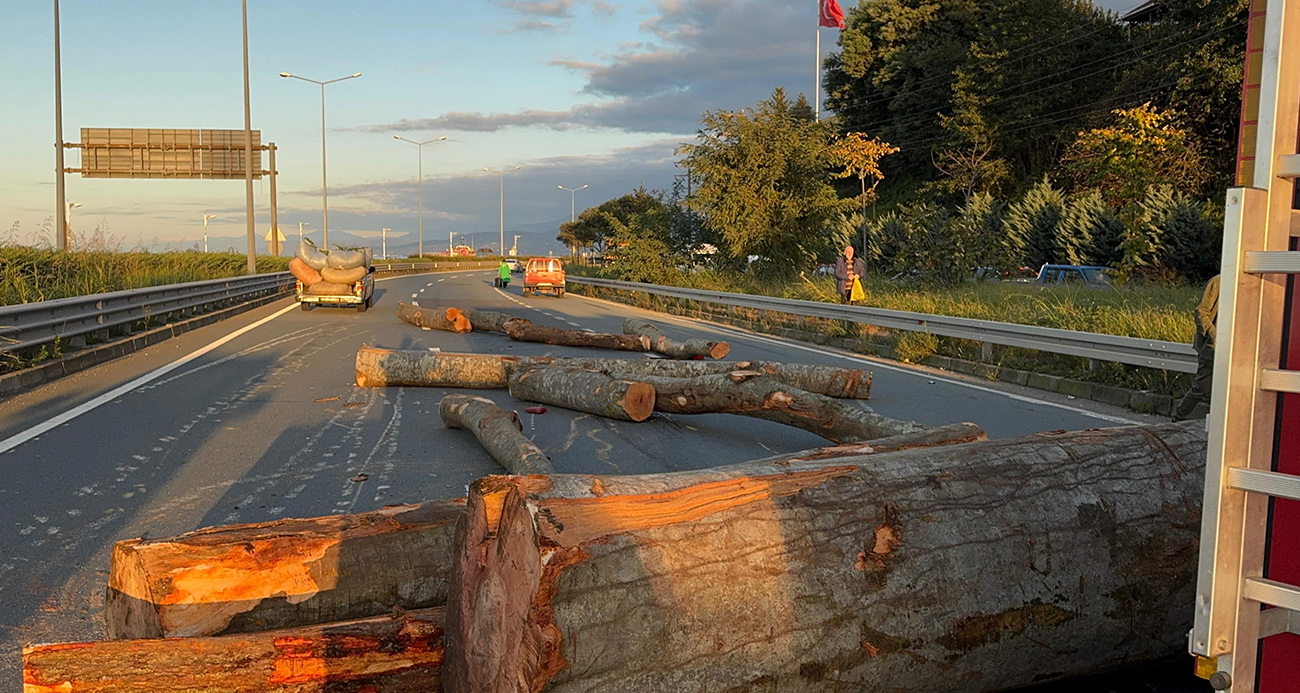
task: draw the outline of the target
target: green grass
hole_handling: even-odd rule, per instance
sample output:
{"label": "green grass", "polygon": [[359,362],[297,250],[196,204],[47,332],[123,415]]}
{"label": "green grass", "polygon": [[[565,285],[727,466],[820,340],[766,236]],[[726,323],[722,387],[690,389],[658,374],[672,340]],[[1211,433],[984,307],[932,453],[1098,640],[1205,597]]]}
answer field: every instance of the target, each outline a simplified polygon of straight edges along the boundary
{"label": "green grass", "polygon": [[[193,251],[160,253],[138,252],[66,252],[12,245],[0,245],[0,305],[9,305],[176,283],[241,276],[246,272],[246,255],[234,253],[202,253]],[[257,258],[258,273],[287,270],[289,258],[261,256]]]}
{"label": "green grass", "polygon": [[[1131,286],[1108,291],[1072,287],[1052,287],[1021,283],[969,283],[954,287],[933,288],[893,282],[884,277],[872,276],[864,278],[865,299],[860,305],[904,311],[980,319],[1177,342],[1191,343],[1195,328],[1191,313],[1200,298],[1201,286]],[[692,288],[835,302],[835,281],[828,277],[806,278],[782,284],[761,281],[749,275],[728,275],[712,271],[682,274],[676,285]],[[596,276],[589,268],[575,267],[569,271]]]}

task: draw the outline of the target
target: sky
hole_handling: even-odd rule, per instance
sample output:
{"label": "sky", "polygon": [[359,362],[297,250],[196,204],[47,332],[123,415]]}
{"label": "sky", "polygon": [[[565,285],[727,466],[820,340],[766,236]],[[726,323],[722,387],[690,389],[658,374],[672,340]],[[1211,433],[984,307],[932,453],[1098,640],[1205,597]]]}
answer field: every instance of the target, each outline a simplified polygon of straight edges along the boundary
{"label": "sky", "polygon": [[[370,239],[387,226],[390,244],[417,241],[420,149],[393,136],[420,141],[448,137],[423,148],[425,251],[446,249],[449,234],[473,234],[478,246],[499,234],[501,186],[504,180],[506,244],[521,230],[520,253],[536,253],[570,212],[571,195],[557,187],[590,186],[576,194],[577,211],[637,188],[669,189],[676,173],[674,148],[693,139],[703,111],[749,107],[783,86],[791,95],[813,91],[816,0],[472,0],[465,2],[390,0],[249,0],[251,120],[265,142],[276,142],[280,229],[294,237],[301,221],[318,244],[321,239],[321,91],[316,85],[278,76],[285,71],[322,81],[361,72],[361,77],[326,86],[326,131],[330,229]],[[77,143],[82,127],[243,129],[241,3],[229,0],[60,0],[64,140]],[[54,214],[53,0],[0,0],[0,75],[0,239],[35,240],[42,223]],[[244,182],[83,179],[74,173],[66,178],[75,232],[102,225],[126,247],[201,242],[204,213],[217,214],[208,227],[212,238],[244,235]],[[269,229],[269,188],[266,179],[254,182],[258,237]],[[836,51],[837,30],[822,29],[823,54]],[[1121,11],[1139,4],[1138,0],[1100,0],[1102,7]],[[79,153],[68,150],[66,166],[79,166]]]}

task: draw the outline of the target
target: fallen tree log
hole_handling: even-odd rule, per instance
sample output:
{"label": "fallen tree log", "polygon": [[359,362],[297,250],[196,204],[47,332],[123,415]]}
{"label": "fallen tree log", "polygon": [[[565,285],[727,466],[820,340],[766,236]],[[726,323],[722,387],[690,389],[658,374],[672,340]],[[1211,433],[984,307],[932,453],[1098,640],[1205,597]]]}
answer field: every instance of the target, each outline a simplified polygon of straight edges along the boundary
{"label": "fallen tree log", "polygon": [[634,318],[629,318],[624,321],[622,328],[624,334],[644,336],[650,340],[650,349],[656,352],[677,359],[712,358],[716,361],[726,357],[730,349],[728,342],[715,341],[693,338],[683,342],[672,340],[663,335],[655,325],[646,321]]}
{"label": "fallen tree log", "polygon": [[360,620],[246,634],[213,637],[124,640],[28,646],[23,651],[24,693],[55,693],[222,692],[299,693],[335,691],[371,691],[375,693],[421,693],[441,690],[440,671],[442,662],[444,608],[435,608]]}
{"label": "fallen tree log", "polygon": [[790,460],[788,467],[751,463],[702,471],[638,476],[486,477],[471,486],[466,515],[457,528],[457,554],[448,606],[444,691],[599,691],[680,690],[743,691],[922,690],[936,693],[1002,690],[1183,652],[1194,594],[1206,436],[1200,424],[1167,424],[1052,434],[825,460]]}
{"label": "fallen tree log", "polygon": [[471,323],[458,308],[450,307],[425,307],[399,302],[397,309],[398,317],[408,323],[424,328],[464,333],[471,332]]}
{"label": "fallen tree log", "polygon": [[439,404],[440,415],[447,428],[463,428],[472,432],[487,451],[496,460],[511,474],[548,474],[556,472],[549,459],[540,448],[522,434],[522,425],[516,412],[503,410],[490,400],[475,396],[452,394],[444,397]]}
{"label": "fallen tree log", "polygon": [[362,346],[357,353],[355,365],[356,384],[361,387],[406,386],[447,387],[479,389],[507,389],[510,370],[517,358],[490,355],[431,352],[424,350],[394,350],[368,346]]}
{"label": "fallen tree log", "polygon": [[656,399],[654,387],[645,383],[616,380],[596,371],[561,368],[535,368],[516,373],[510,378],[509,393],[517,399],[543,403],[593,414],[608,418],[637,422],[643,421],[653,414]]}
{"label": "fallen tree log", "polygon": [[462,499],[392,507],[372,512],[209,528],[169,538],[119,541],[114,545],[105,610],[108,637],[127,639],[211,635],[255,631],[347,620],[384,613],[395,607],[414,609],[445,604],[455,522],[464,511]]}
{"label": "fallen tree log", "polygon": [[655,411],[673,414],[732,413],[759,418],[807,430],[837,443],[855,443],[897,435],[918,433],[931,428],[915,422],[897,420],[851,406],[832,398],[803,391],[763,375],[757,371],[734,371],[729,373],[686,378],[669,378],[654,376],[629,377],[635,381],[648,383],[655,388]]}
{"label": "fallen tree log", "polygon": [[865,443],[844,444],[819,448],[754,460],[754,464],[765,463],[787,466],[792,462],[815,460],[824,461],[830,459],[922,448],[986,441],[987,435],[983,428],[973,423],[965,422],[946,425],[909,433],[875,439]]}
{"label": "fallen tree log", "polygon": [[468,309],[461,312],[469,319],[473,330],[506,333],[506,325],[513,322],[523,325],[531,324],[530,320],[511,315],[494,311]]}
{"label": "fallen tree log", "polygon": [[755,370],[801,390],[831,397],[868,399],[872,380],[871,371],[806,364],[787,364],[757,361],[737,361],[723,362],[601,358],[521,357],[485,354],[462,354],[416,350],[394,350],[363,346],[358,352],[356,364],[358,386],[378,386],[393,385],[482,388],[506,388],[511,372],[542,366],[556,366],[599,371],[613,377],[655,376],[688,378],[740,370]]}
{"label": "fallen tree log", "polygon": [[628,335],[598,333],[536,325],[529,322],[517,322],[511,321],[504,324],[505,332],[512,340],[563,346],[570,346],[642,352],[651,350],[649,338]]}

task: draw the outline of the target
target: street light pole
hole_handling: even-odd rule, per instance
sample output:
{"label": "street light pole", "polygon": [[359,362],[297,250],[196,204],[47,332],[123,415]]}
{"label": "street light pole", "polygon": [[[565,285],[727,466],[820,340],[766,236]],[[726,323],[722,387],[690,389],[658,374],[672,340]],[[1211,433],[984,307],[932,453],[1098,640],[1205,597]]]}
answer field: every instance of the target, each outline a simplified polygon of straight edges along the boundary
{"label": "street light pole", "polygon": [[[519,170],[521,166],[516,166],[510,169],[501,169],[499,173],[500,175],[500,205],[499,252],[504,253],[504,176],[507,172]],[[485,167],[483,171],[490,171],[490,168]]]}
{"label": "street light pole", "polygon": [[293,78],[319,85],[321,93],[321,129],[322,151],[322,199],[323,221],[323,233],[322,248],[328,248],[328,212],[327,189],[326,140],[325,95],[325,85],[360,77],[362,73],[358,72],[348,76],[325,81],[320,81],[293,74],[289,72],[281,72],[280,76],[284,78]]}
{"label": "street light pole", "polygon": [[299,221],[299,227],[300,245],[302,241],[304,236],[304,228],[307,223]]}
{"label": "street light pole", "polygon": [[209,252],[208,241],[208,221],[216,217],[218,215],[212,214],[204,213],[203,217],[204,231],[204,253]]}
{"label": "street light pole", "polygon": [[394,135],[395,139],[413,144],[417,146],[419,159],[419,194],[419,234],[418,251],[419,257],[423,258],[423,240],[424,236],[423,227],[423,206],[422,197],[423,185],[422,162],[422,151],[424,145],[444,141],[448,138],[444,136],[421,142],[414,141],[404,138],[399,135]]}
{"label": "street light pole", "polygon": [[[59,0],[54,0],[54,77],[56,153],[56,207],[58,215],[65,215],[66,194],[65,184],[61,89],[61,57]],[[55,235],[56,249],[67,250],[68,230],[64,225]]]}
{"label": "street light pole", "polygon": [[381,243],[383,259],[387,260],[388,258],[386,248],[386,234],[389,228],[385,227],[381,229],[381,235],[382,239]]}
{"label": "street light pole", "polygon": [[254,207],[252,140],[250,92],[248,22],[247,0],[242,1],[243,64],[243,92],[245,136],[245,157],[244,161],[246,202],[246,238],[247,272],[250,275],[256,274],[256,237]]}
{"label": "street light pole", "polygon": [[576,220],[575,210],[576,208],[576,192],[588,188],[590,185],[584,184],[583,186],[571,189],[563,186],[557,186],[559,189],[571,192],[571,224]]}

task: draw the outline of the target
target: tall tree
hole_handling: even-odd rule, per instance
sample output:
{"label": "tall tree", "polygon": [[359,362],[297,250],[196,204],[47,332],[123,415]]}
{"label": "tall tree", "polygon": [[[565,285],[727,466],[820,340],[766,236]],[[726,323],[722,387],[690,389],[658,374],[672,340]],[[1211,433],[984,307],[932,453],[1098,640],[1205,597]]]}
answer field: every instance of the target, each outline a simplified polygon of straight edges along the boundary
{"label": "tall tree", "polygon": [[854,203],[840,199],[831,183],[833,162],[829,148],[836,130],[832,121],[815,121],[810,107],[801,95],[794,103],[778,88],[771,97],[753,108],[736,112],[720,111],[706,113],[695,143],[682,146],[678,152],[684,155],[682,164],[698,183],[688,204],[703,215],[705,226],[717,233],[721,251],[737,263],[755,255],[759,271],[789,275],[834,254],[835,236],[830,232],[840,214]]}

